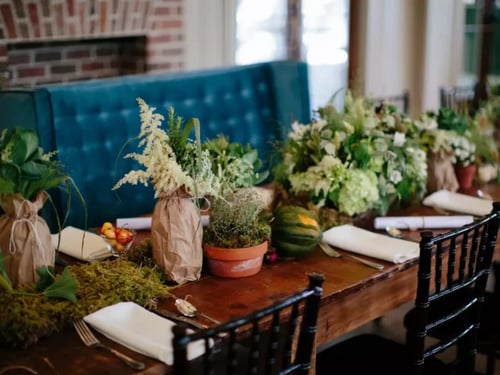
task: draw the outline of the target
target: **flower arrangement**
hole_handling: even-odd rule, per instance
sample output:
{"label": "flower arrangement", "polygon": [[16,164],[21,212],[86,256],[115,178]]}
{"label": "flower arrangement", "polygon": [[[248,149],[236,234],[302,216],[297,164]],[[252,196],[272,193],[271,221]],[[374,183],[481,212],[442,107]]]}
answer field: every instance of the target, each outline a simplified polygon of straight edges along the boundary
{"label": "flower arrangement", "polygon": [[305,195],[319,207],[332,207],[350,216],[373,210],[385,213],[393,201],[402,202],[423,196],[426,187],[427,171],[426,153],[413,135],[416,130],[408,119],[395,111],[394,107],[385,105],[376,108],[365,99],[347,94],[345,102],[344,112],[340,113],[330,104],[317,111],[318,116],[309,124],[294,123],[288,138],[280,150],[282,159],[275,170],[275,179],[286,187],[294,195]]}
{"label": "flower arrangement", "polygon": [[486,121],[484,111],[479,111],[474,118],[461,115],[449,108],[442,108],[437,112],[430,111],[423,114],[420,119],[416,121],[416,125],[419,130],[422,144],[427,150],[434,154],[438,153],[450,155],[452,163],[458,165],[467,166],[471,164],[494,163],[498,160],[498,151],[494,141],[486,131],[487,127],[482,124]]}
{"label": "flower arrangement", "polygon": [[[120,188],[123,184],[128,183],[135,185],[139,183],[148,186],[150,182],[154,188],[156,198],[168,195],[180,190],[192,197],[201,197],[207,195],[213,195],[217,196],[220,188],[220,183],[217,177],[212,171],[211,161],[208,150],[202,150],[200,139],[199,124],[198,119],[192,119],[185,125],[182,117],[176,115],[174,109],[170,107],[168,113],[168,129],[164,130],[161,126],[165,116],[155,112],[156,108],[150,106],[141,98],[137,98],[140,111],[140,117],[141,125],[138,137],[142,153],[127,153],[124,158],[132,158],[142,165],[143,169],[129,171],[114,185],[113,190]],[[193,127],[195,131],[196,140],[192,141],[188,136]]]}

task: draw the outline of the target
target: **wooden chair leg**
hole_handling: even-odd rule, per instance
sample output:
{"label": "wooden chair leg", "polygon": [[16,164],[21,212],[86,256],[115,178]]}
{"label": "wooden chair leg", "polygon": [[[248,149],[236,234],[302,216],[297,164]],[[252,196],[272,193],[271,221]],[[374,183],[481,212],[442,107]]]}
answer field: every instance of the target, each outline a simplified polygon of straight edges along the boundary
{"label": "wooden chair leg", "polygon": [[494,348],[487,353],[486,371],[486,375],[494,375],[495,371],[496,353],[496,352],[494,349]]}

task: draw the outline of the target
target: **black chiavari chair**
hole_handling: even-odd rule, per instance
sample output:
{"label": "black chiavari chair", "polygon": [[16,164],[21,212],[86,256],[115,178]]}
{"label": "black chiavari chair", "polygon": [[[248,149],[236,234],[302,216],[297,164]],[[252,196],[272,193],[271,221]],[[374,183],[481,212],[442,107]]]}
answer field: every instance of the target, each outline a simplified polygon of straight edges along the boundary
{"label": "black chiavari chair", "polygon": [[[486,285],[496,244],[500,218],[500,202],[495,202],[491,213],[469,224],[446,233],[434,235],[430,230],[421,232],[420,250],[415,307],[407,317],[407,334],[405,345],[378,335],[369,334],[354,336],[317,354],[317,375],[330,374],[473,374],[478,341],[481,312],[485,296]],[[454,359],[445,363],[436,356],[452,347],[456,349]],[[434,333],[437,329],[447,333],[437,339]]]}
{"label": "black chiavari chair", "polygon": [[[288,297],[281,301],[243,317],[229,321],[218,326],[190,333],[184,325],[173,326],[174,375],[201,374],[300,374],[305,375],[310,373],[312,356],[315,345],[316,326],[322,292],[323,276],[314,273],[309,276],[309,286],[304,290]],[[204,345],[204,354],[192,360],[188,360],[189,345],[195,343]],[[292,349],[296,343],[296,350]]]}

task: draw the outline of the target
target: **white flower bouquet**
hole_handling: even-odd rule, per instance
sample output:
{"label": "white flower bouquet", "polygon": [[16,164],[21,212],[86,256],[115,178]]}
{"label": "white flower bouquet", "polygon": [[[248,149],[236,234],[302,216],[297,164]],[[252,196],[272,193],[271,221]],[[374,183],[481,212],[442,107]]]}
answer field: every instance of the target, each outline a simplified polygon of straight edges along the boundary
{"label": "white flower bouquet", "polygon": [[355,98],[349,95],[346,97],[344,114],[337,112],[331,104],[318,110],[318,117],[309,124],[292,123],[292,130],[280,151],[282,158],[275,170],[275,179],[294,195],[305,195],[319,207],[330,207],[351,216],[373,209],[385,213],[394,201],[401,202],[421,197],[425,194],[427,175],[427,165],[426,154],[414,136],[416,129],[411,122],[388,106],[376,108],[363,98]]}
{"label": "white flower bouquet", "polygon": [[[213,172],[209,151],[201,148],[199,123],[197,119],[192,119],[184,125],[183,119],[175,114],[173,108],[169,108],[168,117],[168,127],[165,131],[161,126],[164,116],[154,113],[155,108],[149,107],[143,99],[138,98],[141,124],[138,140],[143,153],[130,153],[124,156],[135,160],[144,168],[127,172],[112,189],[117,189],[126,183],[135,184],[140,183],[145,185],[152,184],[158,201],[155,206],[151,223],[151,236],[154,261],[167,275],[172,280],[179,284],[200,279],[203,258],[202,241],[203,231],[199,209],[196,204],[199,198],[219,195],[220,187],[219,179]],[[189,137],[190,131],[194,128],[196,138],[193,142]]]}
{"label": "white flower bouquet", "polygon": [[[161,126],[165,116],[154,112],[157,108],[151,107],[141,98],[137,98],[140,109],[141,126],[138,138],[142,153],[129,153],[123,157],[134,159],[145,168],[129,171],[114,185],[113,190],[120,188],[123,184],[128,183],[135,185],[139,183],[147,186],[151,183],[154,188],[156,198],[172,194],[176,191],[181,190],[189,196],[194,197],[202,197],[206,195],[217,195],[220,187],[217,177],[212,171],[211,159],[207,150],[202,150],[200,141],[198,119],[192,119],[184,125],[182,118],[176,115],[173,108],[169,107],[168,118],[168,129],[164,130]],[[190,130],[194,127],[197,135],[195,142],[188,138]]]}

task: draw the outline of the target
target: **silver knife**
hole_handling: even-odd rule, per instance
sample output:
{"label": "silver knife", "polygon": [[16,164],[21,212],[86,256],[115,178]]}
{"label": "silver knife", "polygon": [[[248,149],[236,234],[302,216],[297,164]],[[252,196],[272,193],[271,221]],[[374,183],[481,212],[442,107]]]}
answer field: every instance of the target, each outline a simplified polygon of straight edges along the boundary
{"label": "silver knife", "polygon": [[187,324],[195,328],[200,329],[205,329],[209,328],[208,326],[197,321],[181,315],[176,314],[170,311],[162,309],[152,309],[151,311],[161,316],[176,322],[182,322]]}
{"label": "silver knife", "polygon": [[367,266],[380,270],[381,270],[385,267],[384,266],[378,263],[366,260],[350,254],[344,254],[342,255],[335,250],[330,245],[323,241],[322,240],[319,244],[320,248],[322,249],[324,253],[331,257],[337,258],[346,257],[366,265]]}

